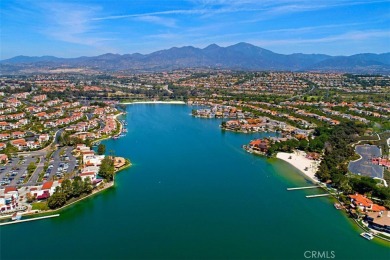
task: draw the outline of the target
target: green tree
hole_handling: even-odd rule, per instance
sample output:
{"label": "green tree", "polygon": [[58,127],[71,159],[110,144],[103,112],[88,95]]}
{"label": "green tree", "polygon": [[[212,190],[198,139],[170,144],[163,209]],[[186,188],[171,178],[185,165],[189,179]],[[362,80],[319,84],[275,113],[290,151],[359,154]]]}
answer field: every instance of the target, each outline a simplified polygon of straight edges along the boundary
{"label": "green tree", "polygon": [[99,144],[98,149],[97,151],[99,155],[103,155],[104,154],[106,150],[106,146],[103,144]]}
{"label": "green tree", "polygon": [[64,206],[66,202],[66,195],[60,191],[55,190],[57,191],[51,196],[49,198],[47,202],[50,209],[54,209]]}
{"label": "green tree", "polygon": [[32,173],[35,169],[36,168],[36,164],[34,162],[30,162],[30,163],[27,168],[27,171],[30,173]]}
{"label": "green tree", "polygon": [[83,184],[83,193],[84,193],[88,194],[92,192],[93,188],[91,180],[88,176],[87,178],[84,179]]}
{"label": "green tree", "polygon": [[112,181],[115,172],[114,161],[110,156],[105,156],[105,157],[102,161],[99,171],[99,175],[108,181]]}
{"label": "green tree", "polygon": [[67,200],[71,198],[73,194],[73,190],[72,183],[69,179],[64,180],[61,184],[61,188],[62,192],[65,194]]}
{"label": "green tree", "polygon": [[72,193],[73,197],[78,197],[82,194],[83,190],[83,184],[82,180],[80,176],[76,176],[73,180],[72,185]]}

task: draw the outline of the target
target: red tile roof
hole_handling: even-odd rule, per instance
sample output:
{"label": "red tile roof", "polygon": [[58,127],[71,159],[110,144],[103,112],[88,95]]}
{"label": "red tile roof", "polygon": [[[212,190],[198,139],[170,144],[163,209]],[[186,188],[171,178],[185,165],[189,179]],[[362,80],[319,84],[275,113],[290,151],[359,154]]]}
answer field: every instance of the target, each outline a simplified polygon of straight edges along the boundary
{"label": "red tile roof", "polygon": [[5,193],[7,193],[13,191],[17,191],[17,190],[16,186],[8,186],[6,187],[5,188],[4,194]]}
{"label": "red tile roof", "polygon": [[50,181],[43,183],[42,188],[42,190],[50,189],[52,187],[53,183],[53,181]]}
{"label": "red tile roof", "polygon": [[373,203],[371,200],[360,194],[356,194],[354,195],[350,195],[348,196],[356,202],[356,204],[363,206],[368,207]]}

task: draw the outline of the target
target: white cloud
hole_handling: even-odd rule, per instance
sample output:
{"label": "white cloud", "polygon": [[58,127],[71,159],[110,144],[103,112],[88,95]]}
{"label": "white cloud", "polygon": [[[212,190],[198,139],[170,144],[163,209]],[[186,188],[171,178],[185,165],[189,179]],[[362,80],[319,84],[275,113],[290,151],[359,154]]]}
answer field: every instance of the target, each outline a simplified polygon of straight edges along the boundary
{"label": "white cloud", "polygon": [[162,17],[150,15],[145,15],[143,16],[135,17],[136,20],[153,23],[156,24],[168,27],[176,27],[176,21],[175,19]]}
{"label": "white cloud", "polygon": [[100,7],[60,3],[49,3],[40,5],[42,16],[43,14],[47,21],[47,28],[42,29],[41,32],[48,36],[60,41],[98,47],[107,41],[112,39],[103,36],[104,33],[99,30],[98,23],[91,19],[96,16],[101,9]]}

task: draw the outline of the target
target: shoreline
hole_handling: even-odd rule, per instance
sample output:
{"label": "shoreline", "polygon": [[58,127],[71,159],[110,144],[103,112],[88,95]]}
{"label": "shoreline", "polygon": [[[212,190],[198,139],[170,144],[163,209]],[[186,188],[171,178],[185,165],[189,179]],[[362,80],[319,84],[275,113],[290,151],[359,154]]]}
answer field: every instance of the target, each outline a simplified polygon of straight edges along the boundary
{"label": "shoreline", "polygon": [[[110,139],[114,137],[116,135],[112,134],[108,136],[107,137],[99,138],[95,140],[94,139],[91,143],[91,145],[93,145],[98,142],[102,142],[101,141]],[[125,112],[121,112],[115,115],[114,116],[114,120],[119,123],[120,127],[119,135],[122,131],[123,126],[122,123],[117,118],[120,116],[125,114]]]}
{"label": "shoreline", "polygon": [[313,183],[318,183],[319,181],[315,176],[319,163],[318,161],[310,160],[305,157],[306,153],[301,151],[297,151],[293,153],[278,152],[276,156],[276,158],[277,158],[284,161],[288,163],[300,171],[304,176],[309,178]]}
{"label": "shoreline", "polygon": [[[129,168],[133,165],[131,163],[127,158],[126,160],[127,164],[115,171],[115,173],[113,181],[104,184],[104,187],[98,189],[94,189],[91,193],[72,202],[61,207],[57,209],[51,210],[53,209],[45,210],[30,210],[30,211],[23,214],[22,212],[23,217],[24,216],[29,216],[27,217],[38,215],[45,215],[57,212],[64,210],[70,206],[75,204],[95,195],[115,186],[115,175],[121,171],[125,169]],[[4,216],[0,217],[0,219],[6,219],[12,216],[13,215],[6,215],[8,216]]]}
{"label": "shoreline", "polygon": [[183,105],[187,104],[183,101],[136,101],[132,102],[128,102],[120,103],[118,104],[124,105],[141,104],[178,104],[182,105],[185,104]]}

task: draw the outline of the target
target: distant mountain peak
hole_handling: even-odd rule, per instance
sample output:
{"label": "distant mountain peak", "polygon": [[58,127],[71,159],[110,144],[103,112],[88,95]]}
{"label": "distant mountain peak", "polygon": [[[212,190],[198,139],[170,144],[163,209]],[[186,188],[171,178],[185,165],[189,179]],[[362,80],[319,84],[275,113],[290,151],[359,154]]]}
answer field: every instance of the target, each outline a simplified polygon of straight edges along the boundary
{"label": "distant mountain peak", "polygon": [[215,44],[211,44],[209,45],[202,50],[207,50],[205,49],[209,50],[214,49],[221,48],[219,45]]}
{"label": "distant mountain peak", "polygon": [[238,70],[259,70],[292,71],[333,71],[357,73],[375,73],[390,74],[390,53],[378,54],[365,53],[348,56],[332,56],[321,54],[306,54],[298,53],[287,55],[275,53],[269,50],[245,42],[241,42],[230,46],[222,47],[216,44],[211,44],[202,49],[191,46],[173,47],[169,49],[161,50],[145,55],[137,53],[124,55],[108,53],[93,57],[63,58],[59,58],[51,56],[34,57],[22,56],[18,56],[0,62],[2,74],[23,72],[27,67],[29,72],[35,68],[38,72],[44,69],[50,71],[50,69],[60,65],[62,66],[92,68],[97,70],[108,71],[126,70],[129,71],[156,71],[177,69],[184,68],[218,68]]}

